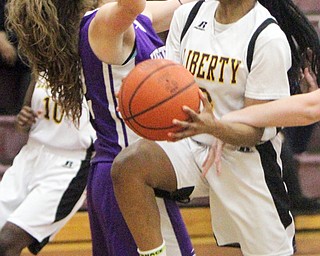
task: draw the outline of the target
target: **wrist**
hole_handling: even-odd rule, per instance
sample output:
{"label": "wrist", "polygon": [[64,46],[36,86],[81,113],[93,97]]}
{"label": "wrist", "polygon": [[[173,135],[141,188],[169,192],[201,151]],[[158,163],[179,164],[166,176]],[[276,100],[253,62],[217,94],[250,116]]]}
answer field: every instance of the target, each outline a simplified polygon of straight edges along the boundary
{"label": "wrist", "polygon": [[215,119],[213,123],[210,127],[210,131],[209,134],[213,135],[215,137],[219,137],[219,136],[221,132],[224,128],[224,124],[220,121],[222,120]]}

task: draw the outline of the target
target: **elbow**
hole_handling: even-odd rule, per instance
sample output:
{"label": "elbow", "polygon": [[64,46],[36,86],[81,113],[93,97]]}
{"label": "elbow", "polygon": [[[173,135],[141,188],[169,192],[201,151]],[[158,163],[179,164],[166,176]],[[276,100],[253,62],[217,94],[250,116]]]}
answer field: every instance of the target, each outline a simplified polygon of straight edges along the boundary
{"label": "elbow", "polygon": [[248,141],[244,144],[246,145],[242,145],[240,146],[250,147],[254,147],[260,143],[261,141],[261,137],[253,137],[255,138],[251,138],[253,139]]}
{"label": "elbow", "polygon": [[251,134],[250,138],[247,142],[245,146],[249,147],[253,147],[257,145],[257,144],[261,142],[264,136],[265,130],[264,128],[256,128],[252,127],[253,131]]}
{"label": "elbow", "polygon": [[302,118],[298,116],[297,115],[297,119],[301,118],[303,121],[304,122],[300,125],[309,125],[317,122],[320,121],[320,104],[318,98],[316,99],[313,100],[315,101],[310,102],[303,110]]}
{"label": "elbow", "polygon": [[316,110],[310,111],[304,116],[303,123],[300,125],[307,126],[305,125],[310,125],[319,121],[320,121],[320,109],[318,109],[315,111]]}
{"label": "elbow", "polygon": [[320,89],[316,90],[316,91],[297,96],[299,99],[300,104],[296,104],[298,108],[297,113],[297,117],[296,117],[298,125],[309,125],[317,122],[320,121],[320,103],[319,99],[320,93]]}
{"label": "elbow", "polygon": [[[131,14],[131,15],[136,16],[143,12],[145,10],[146,6],[146,1],[137,1],[137,3],[133,4],[129,1],[126,2],[129,2],[124,5],[125,6],[120,6],[123,7],[126,11],[127,12]],[[119,2],[118,3],[119,5]]]}

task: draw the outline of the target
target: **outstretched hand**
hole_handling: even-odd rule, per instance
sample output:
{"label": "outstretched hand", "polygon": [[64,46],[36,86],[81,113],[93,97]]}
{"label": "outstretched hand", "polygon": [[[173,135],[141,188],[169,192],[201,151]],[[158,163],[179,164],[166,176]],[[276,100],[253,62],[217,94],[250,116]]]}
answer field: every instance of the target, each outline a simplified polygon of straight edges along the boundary
{"label": "outstretched hand", "polygon": [[206,133],[211,134],[212,130],[216,125],[216,120],[213,113],[212,109],[212,105],[210,103],[199,89],[200,99],[203,105],[203,109],[199,114],[187,106],[183,106],[184,111],[189,117],[188,121],[183,121],[175,119],[173,120],[173,124],[182,127],[180,131],[173,133],[168,133],[168,136],[174,141],[180,140],[187,137],[193,136],[199,134]]}
{"label": "outstretched hand", "polygon": [[312,49],[308,48],[305,53],[302,54],[303,63],[303,69],[301,69],[300,76],[300,81],[299,83],[300,89],[302,93],[306,93],[314,91],[318,89],[317,78],[316,74],[312,71],[311,64],[313,58],[313,54]]}
{"label": "outstretched hand", "polygon": [[300,87],[302,93],[306,93],[314,91],[318,89],[317,79],[316,76],[309,67],[305,67],[302,74],[302,78],[299,83]]}

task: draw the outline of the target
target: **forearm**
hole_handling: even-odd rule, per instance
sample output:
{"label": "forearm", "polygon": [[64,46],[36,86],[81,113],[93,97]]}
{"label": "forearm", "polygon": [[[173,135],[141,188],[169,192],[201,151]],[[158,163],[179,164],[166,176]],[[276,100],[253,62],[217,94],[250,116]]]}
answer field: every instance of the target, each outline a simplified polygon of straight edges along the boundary
{"label": "forearm", "polygon": [[240,110],[232,112],[224,116],[222,120],[241,123],[257,127],[263,127],[274,126],[279,127],[300,126],[312,124],[320,120],[320,91],[319,89],[313,92],[305,94],[292,96],[264,104],[251,106]]}
{"label": "forearm", "polygon": [[17,130],[17,131],[25,133],[29,132],[32,125],[35,121],[36,115],[31,108],[31,103],[32,97],[36,83],[36,82],[38,78],[33,75],[32,76],[32,77],[24,99],[23,107],[17,115],[15,121],[15,126]]}
{"label": "forearm", "polygon": [[134,44],[135,37],[133,23],[136,18],[145,8],[145,0],[138,0],[135,2],[131,0],[123,0],[114,2],[107,3],[101,6],[96,15],[90,24],[89,29],[89,39],[90,45],[93,51],[98,58],[105,63],[119,65],[124,62],[132,51]]}
{"label": "forearm", "polygon": [[147,7],[146,9],[149,14],[149,15],[152,20],[153,26],[157,33],[165,31],[169,29],[170,25],[173,15],[174,12],[180,5],[195,1],[196,0],[168,0],[166,1],[147,1]]}
{"label": "forearm", "polygon": [[134,15],[136,15],[142,12],[145,8],[146,4],[146,0],[134,0],[136,1],[128,0],[119,0],[117,1],[118,5],[118,8],[124,8],[127,12],[131,12]]}
{"label": "forearm", "polygon": [[31,76],[30,84],[29,82],[28,88],[25,95],[23,103],[23,106],[27,106],[31,107],[32,96],[35,88],[36,83],[39,78],[33,74]]}
{"label": "forearm", "polygon": [[7,39],[6,33],[4,31],[0,31],[0,43],[1,41],[0,47],[1,47],[5,44],[9,44],[8,40]]}
{"label": "forearm", "polygon": [[[9,64],[12,64],[16,59],[16,51],[14,47],[8,39],[6,33],[2,31],[0,31],[0,57],[6,62],[10,62]],[[9,63],[5,63],[7,64]]]}
{"label": "forearm", "polygon": [[223,120],[215,121],[215,127],[211,129],[211,134],[217,138],[229,144],[240,146],[249,146],[247,147],[255,146],[260,140],[263,134],[263,128],[258,128],[250,126],[245,124],[228,122]]}
{"label": "forearm", "polygon": [[139,0],[135,1],[129,0],[119,0],[117,1],[112,1],[105,4],[101,5],[94,19],[93,24],[96,24],[96,26],[103,26],[95,28],[98,32],[102,32],[110,34],[115,34],[115,36],[123,33],[131,26],[137,15],[138,15],[144,11],[146,4],[146,0]]}

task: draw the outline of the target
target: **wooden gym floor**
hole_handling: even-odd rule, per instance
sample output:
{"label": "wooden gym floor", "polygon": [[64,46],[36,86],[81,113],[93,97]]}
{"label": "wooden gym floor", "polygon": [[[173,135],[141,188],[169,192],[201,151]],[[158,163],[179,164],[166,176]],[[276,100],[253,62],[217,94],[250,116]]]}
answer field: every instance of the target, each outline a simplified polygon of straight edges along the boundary
{"label": "wooden gym floor", "polygon": [[[56,237],[54,241],[45,247],[42,252],[37,255],[41,256],[91,256],[90,232],[89,227],[88,217],[86,212],[78,212]],[[212,234],[210,224],[210,216],[209,209],[205,207],[198,207],[194,208],[182,208],[181,211],[185,221],[193,243],[196,250],[197,256],[242,256],[238,249],[226,248],[220,248],[216,246]],[[298,256],[320,256],[320,214],[318,215],[300,215],[295,218],[297,232],[296,235],[298,251],[295,255]],[[27,250],[23,250],[22,256],[32,256]]]}

